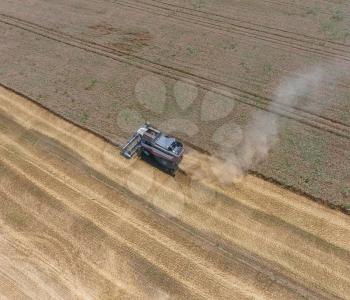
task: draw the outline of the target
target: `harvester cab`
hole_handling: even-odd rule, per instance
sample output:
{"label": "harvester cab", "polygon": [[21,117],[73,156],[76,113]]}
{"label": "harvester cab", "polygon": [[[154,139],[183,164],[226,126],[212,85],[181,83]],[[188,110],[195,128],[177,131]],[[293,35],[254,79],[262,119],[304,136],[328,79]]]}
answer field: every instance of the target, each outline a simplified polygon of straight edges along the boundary
{"label": "harvester cab", "polygon": [[122,148],[121,153],[125,158],[131,159],[136,154],[148,161],[152,161],[156,163],[164,170],[173,175],[174,175],[183,156],[184,151],[183,144],[174,137],[164,134],[159,130],[147,123],[138,129],[124,147]]}

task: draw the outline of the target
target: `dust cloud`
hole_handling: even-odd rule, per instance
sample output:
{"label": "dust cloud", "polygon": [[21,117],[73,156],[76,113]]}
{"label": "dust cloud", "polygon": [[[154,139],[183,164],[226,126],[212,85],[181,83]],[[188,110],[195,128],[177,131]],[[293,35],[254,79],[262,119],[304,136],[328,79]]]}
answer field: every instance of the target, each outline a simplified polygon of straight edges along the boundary
{"label": "dust cloud", "polygon": [[[295,76],[283,79],[278,85],[273,95],[273,100],[267,107],[266,111],[259,110],[253,113],[245,126],[239,128],[240,142],[236,142],[231,145],[226,140],[219,146],[215,156],[211,156],[203,154],[190,150],[183,164],[183,170],[194,178],[220,182],[225,184],[234,183],[242,179],[248,170],[265,160],[272,148],[278,140],[278,134],[281,128],[281,122],[279,122],[279,115],[270,111],[277,111],[284,107],[291,109],[297,105],[301,99],[311,99],[316,95],[322,84],[329,81],[334,80],[327,72],[327,68],[316,66],[302,72]],[[237,130],[232,130],[232,134],[227,132],[224,134],[229,134],[229,138],[236,139],[233,135],[237,134]],[[312,110],[311,100],[308,104],[309,110]]]}

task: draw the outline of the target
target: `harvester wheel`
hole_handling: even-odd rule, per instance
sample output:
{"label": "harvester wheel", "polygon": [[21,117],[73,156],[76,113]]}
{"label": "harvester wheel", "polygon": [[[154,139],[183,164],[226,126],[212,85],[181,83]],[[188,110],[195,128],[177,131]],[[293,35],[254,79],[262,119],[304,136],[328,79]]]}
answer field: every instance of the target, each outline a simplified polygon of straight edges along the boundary
{"label": "harvester wheel", "polygon": [[176,169],[168,169],[169,176],[170,175],[173,177],[175,177]]}
{"label": "harvester wheel", "polygon": [[149,157],[152,155],[146,150],[142,150],[142,155],[147,156],[145,157]]}

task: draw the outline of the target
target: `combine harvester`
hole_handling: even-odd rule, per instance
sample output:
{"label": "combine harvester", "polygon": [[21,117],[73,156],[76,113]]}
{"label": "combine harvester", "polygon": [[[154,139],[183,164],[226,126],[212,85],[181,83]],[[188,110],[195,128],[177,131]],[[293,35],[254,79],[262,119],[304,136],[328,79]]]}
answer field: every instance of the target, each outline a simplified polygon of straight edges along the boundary
{"label": "combine harvester", "polygon": [[132,137],[122,149],[121,153],[125,158],[131,159],[136,154],[147,161],[151,160],[155,162],[164,170],[173,176],[174,176],[179,164],[181,161],[183,156],[184,150],[183,144],[174,137],[164,134],[157,129],[146,123],[135,132]]}

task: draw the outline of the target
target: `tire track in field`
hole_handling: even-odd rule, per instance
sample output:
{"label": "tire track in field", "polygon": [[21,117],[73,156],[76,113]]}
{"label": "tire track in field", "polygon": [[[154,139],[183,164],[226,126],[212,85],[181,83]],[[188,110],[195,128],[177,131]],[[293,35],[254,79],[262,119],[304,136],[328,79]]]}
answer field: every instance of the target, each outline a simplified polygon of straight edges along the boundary
{"label": "tire track in field", "polygon": [[[15,208],[25,218],[25,222],[35,228],[36,234],[27,229],[18,231],[14,222],[8,221],[6,225],[2,223],[2,228],[7,230],[1,234],[14,249],[9,256],[12,268],[16,269],[25,268],[25,264],[38,268],[38,273],[57,279],[57,284],[66,288],[64,295],[68,296],[68,291],[79,295],[79,299],[87,299],[98,298],[98,290],[111,289],[123,299],[142,299],[134,287],[114,278],[115,270],[101,265],[98,259],[92,260],[90,252],[92,247],[87,244],[88,238],[96,244],[98,239],[92,235],[83,238],[72,235],[71,229],[66,225],[79,221],[79,215],[74,219],[69,219],[72,215],[66,211],[58,211],[54,209],[60,205],[52,206],[48,205],[47,199],[41,200],[33,190],[37,189],[10,169],[6,169],[6,173],[0,175],[2,179],[9,175],[15,177],[22,185],[22,189],[9,190],[1,187],[0,195],[4,204]],[[89,282],[95,282],[95,289],[89,289]],[[45,207],[45,216],[37,209]],[[7,212],[3,206],[1,212],[2,217]],[[31,292],[32,286],[26,286],[26,290]],[[100,260],[103,256],[98,249],[94,249],[100,254]],[[3,255],[9,251],[2,248]],[[122,256],[118,259],[125,260]],[[45,283],[40,285],[45,287]],[[33,297],[37,299],[38,295]]]}
{"label": "tire track in field", "polygon": [[[92,188],[91,191],[88,187],[94,184],[94,181],[85,184],[81,184],[77,181],[72,184],[67,182],[70,175],[72,174],[59,172],[58,169],[53,168],[48,165],[43,164],[38,159],[40,156],[45,157],[45,153],[37,153],[37,158],[35,159],[32,155],[27,152],[17,152],[22,157],[26,157],[28,162],[30,163],[39,170],[47,170],[54,181],[58,178],[62,180],[61,182],[68,186],[71,190],[81,194],[81,195],[85,194],[85,197],[89,198],[91,202],[95,202],[102,207],[114,212],[116,215],[115,223],[117,223],[119,219],[128,224],[119,227],[133,227],[142,232],[145,236],[149,236],[150,239],[153,239],[154,231],[151,230],[147,224],[130,222],[134,216],[131,215],[117,217],[117,212],[120,210],[120,207],[116,208],[115,205],[110,206],[114,198],[110,199],[111,203],[101,203],[104,199],[100,195],[106,193],[103,190],[96,194]],[[196,261],[196,257],[195,257],[189,253],[184,253],[183,247],[179,249],[178,245],[171,243],[173,242],[164,236],[160,235],[152,243],[160,243],[165,247],[170,248],[165,252],[177,251],[186,257],[190,257],[192,261]],[[214,273],[208,266],[203,272],[207,274],[221,274],[217,269]],[[14,142],[9,141],[6,137],[2,136],[6,144],[13,146]],[[197,264],[202,267],[207,263],[201,261]],[[73,195],[69,197],[66,198],[69,199],[80,197],[77,195]],[[74,178],[81,178],[81,176],[78,172]],[[48,157],[48,161],[53,161],[52,157]],[[62,165],[61,161],[56,165]],[[189,265],[190,261],[185,264]],[[15,128],[11,128],[12,132]],[[73,181],[72,177],[69,181]],[[56,181],[56,185],[60,185]],[[201,267],[197,267],[197,269],[201,269]],[[241,289],[244,287],[241,284]],[[7,147],[0,147],[4,149]],[[22,148],[19,144],[18,147]],[[29,159],[28,155],[31,155]],[[236,281],[236,286],[237,284],[237,278]],[[94,189],[98,187],[95,186]]]}
{"label": "tire track in field", "polygon": [[[143,237],[139,231],[136,236],[134,231],[125,224],[121,225],[113,213],[94,203],[93,199],[86,198],[70,188],[52,176],[45,170],[41,169],[33,164],[29,161],[14,156],[10,157],[7,154],[5,160],[4,157],[5,152],[1,151],[3,155],[0,159],[2,165],[9,168],[24,177],[32,184],[36,186],[58,201],[69,207],[69,209],[103,230],[105,232],[119,244],[129,249],[130,253],[133,253],[150,262],[157,267],[168,276],[172,277],[184,284],[185,288],[192,290],[193,294],[205,299],[210,295],[203,287],[198,289],[193,283],[192,279],[197,280],[198,284],[198,277],[191,277],[183,279],[180,272],[172,270],[161,261],[157,261],[156,255],[163,253],[167,253],[172,261],[178,261],[179,257],[176,260],[171,249],[159,251],[160,245],[153,244],[149,243],[148,245],[151,249],[146,249],[142,247],[146,246],[144,235]],[[184,264],[180,266],[184,269]]]}
{"label": "tire track in field", "polygon": [[[6,17],[12,18],[18,21],[23,22],[27,25],[42,29],[50,33],[55,33],[60,35],[64,37],[72,38],[76,41],[82,42],[88,44],[95,45],[102,48],[103,49],[107,49],[122,55],[129,56],[135,58],[139,58],[153,64],[170,69],[174,71],[178,71],[189,75],[193,75],[195,78],[207,80],[207,81],[233,89],[233,90],[241,92],[246,99],[249,96],[253,96],[260,99],[257,100],[261,100],[266,104],[272,101],[272,99],[265,97],[260,96],[254,93],[250,92],[231,86],[193,74],[189,72],[168,66],[160,64],[158,64],[144,58],[136,56],[124,51],[125,52],[107,46],[90,41],[81,39],[65,33],[63,33],[53,29],[46,28],[40,25],[13,17],[5,15],[2,15]],[[350,127],[350,125],[341,122],[337,120],[335,120],[318,115],[310,111],[299,108],[295,108],[282,103],[278,103],[282,106],[284,106],[306,113],[313,114],[313,115],[335,123],[341,125]],[[179,79],[179,77],[175,77],[167,76],[172,78]],[[43,37],[51,38],[47,36]],[[101,54],[100,52],[95,54]],[[162,75],[161,73],[157,73],[158,74]],[[20,29],[25,29],[24,27]],[[95,48],[99,50],[100,48]],[[87,50],[86,48],[82,50]],[[244,103],[246,102],[240,101]]]}
{"label": "tire track in field", "polygon": [[[32,293],[32,299],[42,298],[49,299],[60,299],[65,295],[70,299],[78,297],[79,289],[71,289],[74,282],[71,278],[67,279],[67,269],[71,269],[73,266],[66,266],[67,268],[63,270],[63,264],[59,267],[55,261],[55,257],[48,258],[43,251],[46,245],[42,248],[32,243],[28,242],[31,234],[28,233],[29,237],[23,233],[17,232],[2,222],[1,227],[2,227],[0,264],[9,276],[15,285],[24,287],[20,289]],[[1,193],[0,197],[2,201],[1,214],[6,215],[6,208],[10,205],[7,199]],[[58,278],[57,282],[49,284],[45,284],[43,277],[54,277]],[[64,260],[68,257],[60,256]],[[69,293],[74,290],[78,293]],[[55,253],[60,253],[58,248]],[[17,213],[21,213],[20,209]],[[11,255],[6,256],[8,253]]]}
{"label": "tire track in field", "polygon": [[[201,252],[194,253],[198,256],[194,256],[194,254],[186,248],[179,244],[173,242],[175,241],[166,236],[164,232],[157,235],[157,241],[165,245],[164,242],[168,243],[167,247],[171,248],[173,250],[180,251],[181,255],[184,257],[192,260],[200,265],[200,268],[206,267],[209,275],[219,276],[223,276],[220,278],[222,282],[238,289],[238,288],[245,292],[247,295],[251,296],[255,295],[256,297],[257,295],[255,290],[245,286],[239,282],[239,278],[235,277],[234,282],[228,281],[225,277],[225,272],[209,265],[207,262],[202,259],[203,254],[203,250],[201,248]],[[46,220],[39,216],[33,209],[32,211],[30,207],[23,208],[30,211],[36,218],[45,223],[48,227],[52,227],[50,223],[44,221]],[[150,228],[150,226],[145,224],[141,224],[145,227],[138,227],[139,230],[147,235],[150,235],[146,229]],[[130,217],[132,218],[126,221],[130,224],[130,220],[134,217]],[[244,293],[239,296],[244,297]],[[154,236],[154,232],[152,232],[152,236]],[[20,201],[18,204],[21,205]],[[150,229],[154,230],[154,228]],[[16,200],[13,201],[16,202]],[[161,230],[164,231],[164,229]],[[137,272],[137,270],[134,271]]]}
{"label": "tire track in field", "polygon": [[[152,9],[146,9],[149,7],[172,11],[174,13],[169,13],[159,14],[162,16],[170,18],[176,18],[183,13],[192,16],[196,16],[204,20],[209,19],[223,24],[221,30],[218,24],[214,29],[217,31],[228,32],[228,27],[237,26],[249,32],[247,36],[248,36],[254,39],[259,38],[271,43],[271,48],[275,48],[273,45],[277,43],[272,40],[266,40],[264,35],[270,35],[283,38],[284,50],[290,50],[290,46],[296,44],[291,43],[290,39],[299,42],[298,46],[305,44],[319,47],[317,48],[308,48],[323,52],[325,48],[331,49],[326,51],[328,56],[322,55],[321,56],[328,59],[342,54],[341,53],[348,55],[344,57],[350,58],[350,45],[345,44],[310,36],[304,34],[288,31],[250,22],[243,21],[238,19],[204,11],[180,6],[164,2],[157,1],[157,5],[148,2],[136,0],[115,0],[115,3],[134,9],[138,10],[142,12],[146,11],[151,14],[158,14]],[[191,16],[188,20],[184,16],[181,20],[186,22],[191,22]],[[209,28],[205,21],[202,23],[194,23]],[[129,2],[132,4],[136,5],[140,4],[146,6],[144,7],[130,6]],[[305,48],[298,50],[302,50],[306,53],[310,52]],[[250,78],[250,82],[255,81],[257,78]],[[195,12],[195,15],[194,15],[185,11]],[[215,19],[216,16],[224,20]],[[237,33],[240,34],[245,35],[246,31],[242,31],[245,33]],[[232,20],[236,23],[230,23],[229,20]],[[167,5],[165,6],[159,6],[159,4]],[[207,15],[214,17],[214,20]],[[251,32],[256,32],[256,34],[250,33]],[[239,25],[239,23],[243,23],[243,25]],[[232,31],[233,34],[237,31]],[[219,77],[216,73],[215,76]],[[156,2],[152,0],[148,1]]]}
{"label": "tire track in field", "polygon": [[[238,23],[245,24],[245,26],[250,26],[246,28],[253,30],[256,28],[262,28],[267,31],[277,32],[281,34],[287,38],[291,36],[295,36],[298,40],[303,38],[307,40],[299,40],[304,41],[312,44],[315,41],[328,43],[335,46],[341,46],[350,49],[350,45],[342,43],[336,41],[332,41],[309,35],[302,33],[294,32],[286,30],[279,28],[269,26],[244,20],[234,17],[206,11],[188,7],[184,7],[164,1],[156,1],[159,3],[177,8],[195,12],[202,14],[205,16],[212,16],[221,18],[227,21],[234,21]],[[140,0],[121,0],[123,1],[134,1],[141,2]],[[149,1],[156,2],[153,0],[149,0],[147,1],[141,1],[145,3],[149,3]],[[114,0],[119,2],[120,0]],[[259,29],[256,30],[260,31]]]}
{"label": "tire track in field", "polygon": [[[67,187],[57,181],[57,178],[50,176],[41,166],[37,166],[28,161],[29,165],[21,159],[13,157],[8,161],[8,155],[4,161],[2,154],[1,164],[9,168],[14,172],[24,176],[29,183],[35,185],[52,197],[65,204],[71,210],[87,219],[106,232],[109,236],[128,248],[130,253],[134,253],[146,258],[149,262],[163,270],[164,258],[162,258],[166,252],[166,261],[180,262],[182,257],[186,261],[172,270],[167,269],[166,273],[171,277],[182,282],[188,282],[184,284],[193,294],[205,299],[211,298],[215,295],[221,299],[230,299],[231,295],[235,295],[241,299],[249,298],[253,294],[246,295],[240,292],[243,288],[243,285],[240,286],[241,290],[229,289],[224,285],[225,281],[224,277],[219,281],[215,280],[216,274],[209,269],[202,271],[203,267],[202,263],[193,268],[194,261],[190,261],[188,256],[183,253],[179,257],[175,255],[177,249],[160,243],[161,237],[152,232],[153,236],[145,236],[141,229],[138,229],[138,234],[133,233],[135,225],[131,227],[131,223],[126,219],[123,220],[124,224],[118,224],[121,220],[116,216],[108,216],[113,211],[101,206],[92,208],[95,204],[93,199],[86,198],[86,203],[77,204],[83,196],[76,193],[79,192],[75,190],[72,195],[67,194]],[[189,274],[191,269],[201,274],[200,278]],[[234,285],[239,286],[236,280]],[[190,284],[190,282],[196,282],[197,284]],[[40,175],[41,172],[45,172],[45,174]],[[94,217],[93,211],[97,213]],[[147,244],[151,247],[148,250]],[[257,294],[254,298],[259,298]],[[43,177],[47,177],[46,181]],[[107,225],[108,221],[111,224]],[[187,278],[184,281],[183,277]]]}
{"label": "tire track in field", "polygon": [[[300,4],[282,1],[275,1],[271,0],[267,1],[266,0],[263,2],[271,3],[273,7],[274,6],[278,5],[282,7],[288,6],[294,8],[292,7],[296,8],[305,13],[309,10],[315,9],[315,5],[314,7],[309,6],[305,6]],[[332,16],[332,13],[327,10],[321,8],[316,6],[317,11],[318,13],[330,16]],[[345,16],[349,16],[349,14],[345,14]],[[330,1],[323,1],[327,3]],[[332,4],[336,4],[337,6],[337,2]]]}
{"label": "tire track in field", "polygon": [[[334,57],[346,61],[350,61],[350,45],[338,43],[333,43],[326,40],[298,34],[290,31],[288,35],[284,32],[275,28],[269,30],[263,29],[259,29],[263,27],[258,24],[253,24],[256,26],[241,25],[236,23],[228,22],[224,16],[209,13],[198,10],[158,1],[153,3],[135,0],[116,0],[113,3],[153,14],[155,14],[169,18],[188,22],[189,23],[200,25],[205,27],[223,32],[237,34],[255,39],[259,39],[270,43],[285,46],[287,50],[292,48],[296,50],[300,50],[309,53],[317,54],[323,57]],[[329,46],[321,46],[317,47],[316,42],[329,44]],[[159,14],[155,9],[165,12]],[[234,19],[238,23],[243,21]],[[225,20],[217,19],[219,17]],[[216,18],[210,17],[215,15]]]}
{"label": "tire track in field", "polygon": [[[224,25],[233,27],[238,26],[238,27],[252,32],[256,32],[258,36],[266,34],[283,38],[287,47],[291,44],[290,39],[299,42],[299,43],[314,46],[317,44],[321,44],[317,50],[322,51],[326,48],[346,54],[347,54],[350,59],[350,45],[299,33],[276,28],[242,20],[232,17],[225,16],[218,14],[191,8],[180,6],[166,2],[149,0],[149,2],[137,0],[115,0],[114,3],[120,3],[122,5],[129,3],[134,3],[143,5],[146,7],[139,8],[135,6],[131,7],[140,11],[144,12],[147,7],[162,9],[171,11],[174,13],[166,13],[161,15],[163,16],[173,18],[182,13],[192,16],[196,16],[206,21],[206,19],[221,23]],[[248,82],[256,81],[256,78],[249,78]],[[157,13],[152,9],[147,11],[150,13]],[[227,27],[222,27],[223,31],[227,31]],[[220,31],[220,29],[218,28],[214,30]],[[333,53],[329,53],[331,58]],[[256,86],[261,86],[261,82]],[[305,50],[306,54],[309,51]],[[165,6],[158,6],[163,4]],[[190,14],[194,12],[197,14]],[[207,25],[201,24],[205,27]],[[257,36],[254,34],[253,38]],[[216,73],[215,76],[219,76]],[[342,87],[346,88],[348,87],[344,86]],[[207,17],[212,16],[213,18]],[[156,3],[156,5],[151,3]],[[274,44],[272,40],[272,45]],[[187,11],[191,12],[187,13]]]}
{"label": "tire track in field", "polygon": [[[54,181],[54,185],[56,190],[61,190],[61,191],[65,189],[65,187],[57,187],[55,186],[60,185],[57,181],[57,179],[61,177],[56,173],[57,174],[53,174],[52,181]],[[67,196],[66,199],[65,203],[69,203],[73,201],[69,200],[67,199],[76,199],[80,197],[76,194],[71,196]],[[99,196],[97,195],[87,195],[89,194],[89,190],[87,190],[88,192],[86,196],[87,197],[89,198],[92,203],[94,202],[94,198]],[[36,161],[34,166],[36,166],[38,170],[45,170],[48,166],[44,167],[41,165],[36,165],[37,161]],[[154,240],[152,250],[155,251],[155,247],[156,248],[154,243],[156,243],[162,240],[160,236],[159,237],[158,235],[157,240],[158,241]],[[23,153],[19,155],[23,158],[27,158],[26,160],[30,163],[31,163],[32,158],[28,159],[28,157],[26,156],[27,155]],[[65,185],[68,185],[67,180],[69,174],[61,176],[64,180],[62,183],[65,181]],[[70,186],[70,187],[72,191],[79,192],[76,187],[77,186]],[[16,131],[14,127],[10,125],[8,126],[10,126],[9,131],[10,129],[9,134],[10,132],[14,132]],[[166,252],[170,255],[170,252],[177,248],[176,246],[171,248],[172,250],[168,249]],[[122,227],[132,227],[136,225],[130,223],[129,225],[119,226]],[[137,229],[142,232],[142,228],[148,227],[144,224]],[[13,164],[11,162],[12,168],[16,168],[15,164],[17,163],[12,160]],[[209,269],[204,272],[205,275],[206,274],[211,274],[211,270]],[[4,143],[10,145],[8,140],[4,137],[2,138],[5,138]],[[58,197],[57,200],[61,200],[56,191],[56,193],[54,196]],[[26,178],[32,183],[33,177],[28,178],[30,179]],[[119,218],[115,219],[114,217],[114,222],[117,223]],[[192,265],[190,264],[192,263],[188,262],[186,264],[187,266]],[[137,240],[141,240],[143,239],[139,236]],[[205,286],[208,286],[209,281],[207,281]],[[128,218],[123,221],[124,222],[128,222]],[[113,211],[113,208],[110,208],[109,211]],[[202,265],[206,262],[201,262],[200,265]],[[193,268],[199,270],[200,268],[201,267],[196,267],[198,268]],[[236,281],[235,285],[238,285],[237,279]],[[50,194],[54,193],[51,189]],[[17,154],[16,156],[20,154],[17,151],[16,150]],[[163,253],[163,251],[159,251],[158,253]],[[19,137],[15,134],[15,139],[16,137],[18,138]],[[179,260],[174,258],[175,259],[172,260],[177,261]],[[244,289],[242,285],[241,284],[241,289]],[[8,120],[4,123],[8,124]],[[25,176],[24,172],[21,176]],[[105,192],[101,192],[101,194],[105,194]],[[224,277],[221,281],[225,281]],[[91,186],[86,184],[85,189],[86,189],[86,186]],[[86,194],[87,193],[82,191],[82,193]],[[204,278],[206,276],[202,275],[203,279]],[[6,164],[9,162],[2,162]],[[219,294],[223,292],[222,290],[220,293],[218,291]],[[58,163],[59,166],[62,163]],[[18,198],[22,198],[20,195]],[[51,162],[52,164],[52,160],[51,158]],[[24,168],[24,170],[26,169],[28,168]],[[28,172],[26,172],[27,176]],[[39,181],[43,181],[41,180],[39,179]],[[218,272],[216,270],[216,272],[214,274]],[[132,216],[129,217],[132,218]],[[18,129],[17,132],[18,134]],[[41,155],[43,154],[42,152]],[[85,187],[80,187],[83,188]],[[90,193],[92,192],[91,190]],[[153,234],[154,236],[154,231]]]}
{"label": "tire track in field", "polygon": [[[2,116],[2,124],[8,124],[0,136],[3,146],[1,161],[15,173],[21,173],[29,183],[34,184],[70,209],[86,217],[114,238],[120,235],[130,243],[143,244],[142,248],[135,247],[145,255],[151,248],[144,242],[147,236],[153,235],[157,238],[148,241],[158,249],[158,254],[169,247],[180,255],[183,254],[194,263],[209,267],[205,261],[198,260],[202,255],[181,243],[182,238],[175,243],[171,240],[179,235],[164,232],[166,223],[175,230],[181,222],[190,226],[192,237],[198,237],[198,232],[218,246],[217,252],[225,256],[236,256],[240,246],[245,254],[238,259],[258,270],[265,276],[264,283],[270,275],[275,279],[267,285],[272,292],[279,287],[280,292],[289,293],[280,286],[289,287],[289,292],[317,299],[343,297],[350,287],[348,273],[350,225],[348,217],[313,203],[306,199],[254,178],[248,179],[236,187],[221,188],[203,183],[192,194],[191,183],[186,176],[180,176],[174,186],[166,175],[157,173],[153,176],[145,176],[142,170],[142,161],[135,165],[118,157],[118,151],[95,137],[61,120],[35,105],[7,92],[3,91],[2,95],[13,100],[9,103],[0,97],[0,108],[21,126],[11,125],[10,121]],[[125,190],[129,179],[137,185],[145,181],[152,183],[150,191],[142,196],[143,200],[165,212],[171,212],[171,203],[178,203],[181,199],[179,191],[183,191],[187,203],[183,210],[172,219],[167,218],[151,222],[134,213],[129,215],[120,203],[132,201],[132,193]],[[51,156],[58,150],[49,151],[49,155],[45,155],[42,145],[23,138],[27,132],[26,128],[39,131],[51,138],[57,139],[75,153],[81,156],[90,167],[103,174],[106,178],[98,176],[90,169],[79,175],[82,167],[75,168],[70,159],[65,161],[55,159]],[[130,201],[105,191],[106,186],[112,187],[119,196],[129,192]],[[267,264],[263,270],[260,260],[250,257],[250,252],[264,258]],[[294,279],[308,286],[312,290],[304,289],[293,281]],[[279,273],[289,274],[290,280],[283,279]],[[126,236],[116,228],[127,228]],[[145,168],[146,173],[150,175],[151,168]],[[134,230],[142,233],[133,237]],[[118,214],[124,221],[119,222]],[[106,177],[111,179],[107,185]],[[227,197],[220,196],[223,192]],[[287,298],[280,295],[279,299]],[[212,266],[215,274],[219,275]],[[129,177],[132,170],[133,177]],[[26,207],[33,206],[27,203]],[[18,199],[24,198],[18,195]],[[208,276],[212,273],[207,271]]]}
{"label": "tire track in field", "polygon": [[[30,214],[39,222],[65,239],[64,243],[72,244],[78,249],[82,248],[79,252],[80,258],[88,265],[93,267],[93,271],[101,274],[113,283],[115,283],[130,292],[133,297],[138,294],[138,298],[144,299],[140,293],[137,293],[137,288],[142,290],[142,283],[134,282],[132,278],[134,272],[142,271],[142,268],[146,268],[147,264],[140,259],[139,254],[134,248],[127,247],[123,244],[118,242],[109,234],[96,225],[94,220],[100,216],[96,216],[93,221],[88,220],[78,211],[74,211],[70,203],[70,199],[61,197],[55,198],[46,188],[42,189],[38,186],[34,188],[40,191],[42,197],[38,197],[38,192],[33,193],[33,188],[30,188],[33,184],[28,177],[23,174],[20,174],[12,168],[18,167],[14,165],[6,167],[9,173],[13,173],[28,190],[20,190],[13,193],[6,192],[6,195],[9,199],[18,205],[25,211]],[[45,214],[51,216],[50,220],[40,213],[34,208],[41,207],[45,207],[48,200],[55,202],[61,209],[58,211],[51,206],[47,206]],[[114,252],[117,256],[112,255],[112,260],[103,262],[101,260],[109,250]],[[174,282],[171,284],[183,291],[183,296],[191,294],[185,293],[185,286],[180,287]],[[127,266],[135,262],[141,270],[135,270]],[[72,230],[69,225],[71,222],[72,217],[76,233],[72,234]],[[119,219],[118,217],[111,220],[105,214],[106,220],[118,223]],[[159,274],[164,282],[167,276],[158,270]],[[126,261],[127,265],[119,265],[119,261]],[[26,197],[27,192],[31,193],[31,197]],[[87,232],[84,232],[83,226],[88,228]],[[90,201],[94,204],[93,199],[85,199]],[[99,248],[100,244],[105,247]],[[123,231],[121,226],[119,231]],[[123,273],[123,278],[119,273]],[[21,200],[24,196],[25,201]],[[82,228],[76,228],[78,225]],[[109,264],[115,264],[110,267]],[[79,198],[84,197],[82,194]],[[119,198],[115,197],[114,201]],[[126,206],[122,209],[126,210]]]}
{"label": "tire track in field", "polygon": [[[98,189],[90,177],[90,182],[82,183],[80,185],[80,189],[84,189],[84,187],[86,191],[85,194],[89,197],[90,201],[94,202],[99,196],[97,195],[106,194],[103,190],[99,191],[98,190],[98,194],[90,195],[88,194],[92,193],[92,189],[90,192],[86,187],[93,186],[93,189]],[[71,184],[67,181],[72,181],[77,178],[81,178],[81,174],[80,176],[77,172],[73,177],[72,174],[60,174],[56,172],[51,175],[53,176],[52,180],[56,180],[59,178],[64,178],[66,186]],[[52,159],[50,159],[41,153],[38,153],[37,156],[38,157],[36,161],[33,161],[35,165],[39,163],[38,168],[38,169],[43,170],[47,168],[49,172],[53,172],[54,170],[47,165],[45,166],[44,167],[42,163],[38,162],[38,158],[41,156],[42,159],[49,161],[52,163]],[[252,295],[252,292],[247,289],[244,284],[240,284],[238,279],[233,279],[232,275],[228,277],[235,282],[234,285],[231,281],[231,285],[238,287],[242,290],[251,295]],[[177,249],[178,249],[178,246],[167,239],[165,244],[163,245],[169,244],[169,246],[172,250]],[[140,224],[139,227],[138,231],[139,230],[143,231],[148,227],[147,224]],[[17,151],[17,155],[20,155],[20,157],[27,157],[28,153],[22,153]],[[193,261],[197,261],[196,257],[190,254],[186,254],[186,257],[191,257]],[[11,125],[9,129],[8,127],[9,133],[17,131]],[[120,208],[116,209],[112,207],[108,207],[110,211],[120,211]],[[73,185],[75,186],[71,186],[72,189],[77,190],[77,187],[78,181]],[[199,262],[198,262],[200,266],[206,265],[205,261]],[[157,240],[158,242],[162,240],[161,236],[157,235]],[[9,141],[5,138],[4,142],[10,146]],[[212,270],[208,269],[205,273],[210,275],[211,271]],[[134,217],[131,216],[127,217],[125,221],[126,221],[133,218]],[[186,252],[182,249],[184,248],[180,248],[181,252],[181,253],[185,254]],[[56,165],[59,165],[61,169],[62,167],[62,162],[60,162]],[[113,198],[111,198],[109,203],[114,203]],[[215,271],[214,274],[219,274],[222,272],[218,271]],[[225,277],[225,275],[222,279],[222,282],[226,282]],[[202,253],[197,253],[197,256],[200,257]],[[77,196],[73,196],[68,198],[76,198]],[[263,277],[265,277],[264,272],[263,270],[262,273]],[[33,158],[32,157],[28,160],[32,161]],[[69,176],[72,176],[70,180],[68,180]],[[151,230],[148,234],[151,235],[152,231]],[[19,196],[18,198],[20,199],[23,197]],[[104,208],[107,204],[103,204]],[[131,224],[129,225],[133,226],[136,224]],[[169,234],[169,236],[173,236],[173,234]],[[34,208],[37,205],[33,205]],[[114,222],[118,222],[116,220],[116,218]],[[143,233],[147,234],[147,232]],[[213,259],[211,256],[211,260]],[[241,270],[242,266],[240,266]],[[38,147],[40,148],[39,144]],[[8,123],[8,121],[5,122]],[[24,176],[24,174],[21,175]],[[185,264],[188,265],[188,263]],[[212,266],[211,269],[213,269]],[[154,236],[154,231],[153,234]]]}
{"label": "tire track in field", "polygon": [[[198,206],[195,202],[197,201],[191,201],[191,206],[194,205],[195,210],[202,211],[203,207],[205,211],[204,214],[206,215],[200,215],[197,219],[202,220],[212,217],[210,218],[217,218],[216,222],[221,223],[219,222],[223,222],[223,227],[227,227],[228,226],[232,227],[236,227],[235,223],[231,223],[229,219],[221,218],[225,216],[225,212],[223,211],[220,212],[220,216],[222,213],[222,217],[215,217],[215,215],[211,215],[205,207]],[[85,183],[76,181],[74,184],[74,188],[77,188],[77,185],[80,185],[79,189],[81,190],[85,189],[86,193],[89,194],[89,191],[85,188],[88,186],[92,186],[94,182],[86,182],[86,185]],[[66,178],[66,181],[69,176],[69,174],[63,174],[53,173],[56,179],[57,178]],[[37,155],[38,159],[40,157],[44,160],[51,161],[53,161],[44,156],[43,153],[38,153]],[[36,159],[35,164],[40,164],[37,166],[41,169],[50,167],[48,166],[44,166],[37,160]],[[142,228],[147,228],[148,226],[144,224],[140,224],[139,226],[139,230],[142,230]],[[320,261],[322,258],[322,253],[319,252],[314,255],[315,256],[319,257]],[[94,194],[90,196],[93,200],[99,197],[98,194]],[[242,226],[247,225],[245,224],[241,224],[240,226],[235,229],[239,231],[243,230],[242,229]],[[233,208],[229,208],[230,213],[232,214],[236,214],[237,213],[231,209]],[[250,224],[249,227],[254,227],[259,226],[258,224]],[[170,245],[172,250],[173,249],[177,249],[176,245]],[[26,153],[22,153],[21,156],[24,157],[30,154]],[[9,132],[16,131],[15,128],[11,128]],[[171,201],[179,202],[179,199],[174,199]],[[128,219],[132,219],[132,215],[126,218]],[[78,173],[77,176],[72,177],[74,178],[79,178],[79,177]],[[166,198],[170,199],[170,195],[166,197]],[[159,242],[160,238],[160,237],[156,238]],[[172,243],[168,241],[166,244],[170,244]],[[315,245],[310,245],[307,247],[312,247]],[[283,237],[284,232],[281,232],[281,233]],[[336,259],[332,262],[336,263]],[[113,210],[113,207],[111,207],[110,210]],[[53,171],[54,173],[54,170],[50,170],[50,172]],[[102,191],[101,194],[105,194]],[[210,272],[209,269],[207,272],[211,273]],[[302,242],[303,241],[299,241],[299,243]],[[235,281],[237,284],[237,279]],[[200,264],[203,265],[203,262]],[[294,243],[297,241],[293,241]],[[239,213],[239,211],[236,212]],[[95,186],[94,189],[96,188]],[[218,198],[217,201],[219,200]]]}
{"label": "tire track in field", "polygon": [[[302,124],[328,132],[340,137],[350,140],[350,125],[344,123],[339,121],[316,114],[304,109],[287,106],[281,103],[277,103],[271,108],[267,108],[273,99],[262,97],[254,93],[243,90],[224,83],[209,79],[202,76],[173,67],[153,62],[153,61],[98,44],[94,42],[88,41],[38,25],[22,20],[20,21],[16,18],[0,14],[4,18],[8,21],[0,20],[4,24],[16,27],[29,32],[64,44],[70,46],[115,60],[119,62],[126,63],[162,76],[177,80],[186,78],[195,81],[197,86],[205,90],[209,91],[208,85],[213,85],[224,87],[230,89],[235,96],[234,100],[264,111],[270,112],[296,121]],[[216,88],[210,90],[227,97],[230,95]]]}

